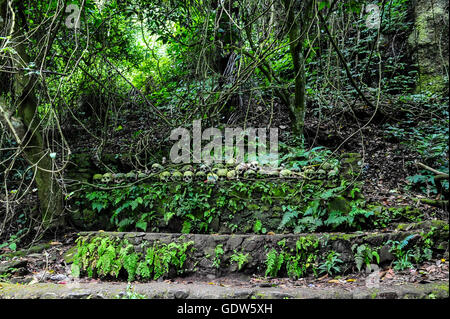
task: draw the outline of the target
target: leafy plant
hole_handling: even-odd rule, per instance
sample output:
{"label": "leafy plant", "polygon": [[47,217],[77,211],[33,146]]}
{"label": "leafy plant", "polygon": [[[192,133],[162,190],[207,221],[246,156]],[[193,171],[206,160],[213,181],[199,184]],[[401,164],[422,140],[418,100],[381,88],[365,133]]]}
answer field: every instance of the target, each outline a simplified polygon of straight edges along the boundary
{"label": "leafy plant", "polygon": [[127,273],[127,278],[129,282],[134,281],[137,277],[144,280],[157,279],[167,274],[172,266],[179,273],[183,272],[184,263],[187,257],[187,251],[189,247],[193,245],[192,241],[179,244],[174,242],[167,244],[153,242],[152,246],[147,248],[144,254],[136,252],[134,246],[126,240],[112,239],[105,237],[95,237],[91,239],[80,237],[77,241],[77,252],[74,257],[74,261],[71,267],[73,276],[78,277],[85,271],[89,277],[99,276],[100,277],[118,277],[122,269]]}
{"label": "leafy plant", "polygon": [[221,257],[224,253],[223,246],[224,245],[220,244],[216,246],[214,252],[215,252],[215,256],[213,262],[213,266],[220,269]]}
{"label": "leafy plant", "polygon": [[316,268],[315,264],[317,257],[317,250],[319,246],[319,239],[310,239],[307,237],[301,237],[297,240],[295,250],[295,254],[285,254],[286,264],[286,268],[288,276],[295,279],[303,277],[309,269],[312,269],[315,274]]}
{"label": "leafy plant", "polygon": [[247,263],[248,261],[249,253],[245,254],[244,254],[241,252],[238,253],[235,249],[234,252],[230,257],[230,259],[232,262],[236,262],[238,265],[238,270],[241,270],[243,265]]}
{"label": "leafy plant", "polygon": [[273,248],[272,248],[267,255],[265,263],[266,263],[266,269],[265,276],[276,277],[282,266],[284,261],[284,257],[285,255],[283,252],[279,253]]}
{"label": "leafy plant", "polygon": [[412,266],[414,265],[410,261],[413,255],[413,254],[412,250],[406,250],[404,249],[407,245],[409,241],[413,236],[413,235],[409,236],[401,242],[397,241],[393,241],[391,240],[386,243],[391,244],[391,247],[390,252],[392,252],[395,257],[395,259],[393,263],[394,267],[394,271],[395,270],[399,271],[414,267]]}
{"label": "leafy plant", "polygon": [[330,251],[327,256],[325,261],[321,264],[319,265],[318,269],[320,274],[325,273],[332,275],[341,271],[339,264],[341,264],[344,262],[340,259],[339,258],[340,254],[334,251]]}
{"label": "leafy plant", "polygon": [[[355,261],[358,271],[361,271],[363,265],[367,265],[366,266],[369,270],[375,258],[376,263],[379,264],[380,260],[379,254],[376,250],[372,250],[371,246],[365,245],[361,245],[353,244],[352,249],[355,253]],[[355,251],[356,248],[356,252]]]}
{"label": "leafy plant", "polygon": [[126,290],[125,294],[116,296],[117,299],[147,299],[147,297],[145,295],[135,292],[134,289],[131,284],[128,284]]}

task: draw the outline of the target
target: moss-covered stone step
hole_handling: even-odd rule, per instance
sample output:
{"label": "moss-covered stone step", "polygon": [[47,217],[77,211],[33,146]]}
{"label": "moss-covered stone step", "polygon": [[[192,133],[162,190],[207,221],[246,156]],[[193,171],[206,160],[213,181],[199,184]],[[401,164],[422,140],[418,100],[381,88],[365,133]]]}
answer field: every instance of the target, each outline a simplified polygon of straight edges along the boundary
{"label": "moss-covered stone step", "polygon": [[449,297],[448,289],[449,285],[448,281],[444,281],[425,284],[382,285],[378,288],[368,288],[363,285],[355,285],[351,289],[339,287],[290,287],[286,288],[272,287],[258,287],[226,286],[196,281],[190,284],[178,284],[162,282],[140,283],[134,283],[132,289],[127,289],[127,283],[74,283],[66,285],[43,283],[27,285],[0,283],[0,299],[129,299],[133,298],[146,299],[443,299]]}
{"label": "moss-covered stone step", "polygon": [[303,277],[312,274],[319,275],[324,270],[330,273],[347,273],[365,268],[365,262],[357,262],[369,258],[368,264],[384,265],[401,261],[418,262],[434,257],[440,258],[448,253],[448,223],[441,221],[431,221],[412,225],[406,230],[397,229],[390,232],[375,232],[252,235],[222,235],[98,232],[82,232],[77,242],[77,250],[72,267],[74,275],[146,281],[195,273],[204,276],[221,276],[233,273],[252,274],[275,277]]}

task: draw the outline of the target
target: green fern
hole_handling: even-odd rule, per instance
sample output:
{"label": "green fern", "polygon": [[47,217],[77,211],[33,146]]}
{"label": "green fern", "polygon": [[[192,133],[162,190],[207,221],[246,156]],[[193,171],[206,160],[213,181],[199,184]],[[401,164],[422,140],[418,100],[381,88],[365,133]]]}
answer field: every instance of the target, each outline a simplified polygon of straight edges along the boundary
{"label": "green fern", "polygon": [[277,252],[274,248],[272,248],[267,255],[266,262],[266,269],[265,276],[276,277],[282,266],[284,262],[284,254],[282,251],[279,255]]}

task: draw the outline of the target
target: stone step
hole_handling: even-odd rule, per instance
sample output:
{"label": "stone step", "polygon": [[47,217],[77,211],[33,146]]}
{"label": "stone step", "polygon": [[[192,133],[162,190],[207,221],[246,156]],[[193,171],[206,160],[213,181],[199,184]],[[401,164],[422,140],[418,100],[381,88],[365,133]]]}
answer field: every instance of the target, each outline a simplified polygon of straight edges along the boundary
{"label": "stone step", "polygon": [[[304,234],[242,235],[215,235],[160,233],[90,232],[81,232],[78,239],[79,255],[75,260],[74,271],[80,270],[80,275],[109,277],[101,272],[101,264],[106,265],[107,273],[126,280],[125,271],[119,256],[120,249],[129,246],[126,254],[134,258],[134,266],[127,270],[128,280],[136,280],[144,281],[161,278],[172,278],[176,276],[194,274],[213,277],[223,276],[233,273],[264,276],[268,274],[266,262],[270,251],[274,251],[276,256],[284,255],[284,260],[279,271],[268,273],[273,277],[291,275],[286,267],[288,258],[297,259],[301,272],[300,276],[316,273],[332,251],[339,254],[338,258],[342,261],[339,265],[339,273],[348,273],[356,270],[355,265],[356,246],[365,245],[378,252],[380,265],[386,265],[398,258],[390,249],[393,241],[403,244],[403,251],[427,248],[427,244],[433,252],[434,257],[441,258],[448,253],[448,223],[444,221],[429,221],[404,225],[390,232],[321,233]],[[140,263],[146,264],[144,257],[149,254],[147,248],[154,248],[153,255],[162,257],[163,251],[173,250],[179,260],[169,261],[166,269],[160,269],[161,274],[156,277],[134,274]],[[107,245],[113,246],[114,262],[104,257],[99,264],[98,247],[102,245],[102,239],[104,247],[100,251],[105,254]],[[112,270],[120,264],[121,274]],[[426,236],[431,240],[431,244],[425,242]],[[178,261],[185,258],[181,266]],[[180,251],[184,244],[185,252]],[[91,244],[90,251],[86,248]],[[86,272],[90,268],[92,272]]]}
{"label": "stone step", "polygon": [[[201,282],[194,282],[190,284],[158,282],[144,283],[136,283],[132,285],[132,294],[136,297],[144,299],[431,299],[449,298],[448,287],[449,281],[438,281],[433,283],[421,284],[381,285],[376,288],[368,288],[363,285],[356,285],[350,288],[344,287],[256,287],[250,285],[244,286],[225,286]],[[98,283],[69,283],[65,285],[45,283],[39,283],[31,285],[21,285],[5,283],[0,283],[0,299],[126,299],[130,297],[130,289],[127,290],[127,283],[115,283],[102,282]]]}

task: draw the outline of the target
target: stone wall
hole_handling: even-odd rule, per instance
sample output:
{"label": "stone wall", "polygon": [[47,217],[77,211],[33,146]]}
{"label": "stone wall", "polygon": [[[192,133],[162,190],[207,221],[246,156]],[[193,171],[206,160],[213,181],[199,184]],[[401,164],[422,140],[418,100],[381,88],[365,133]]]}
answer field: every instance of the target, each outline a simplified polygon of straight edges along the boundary
{"label": "stone wall", "polygon": [[[433,229],[433,244],[432,249],[437,258],[448,257],[448,240],[449,232],[447,223],[443,221],[428,221],[419,223],[399,225],[395,231],[382,233],[375,232],[371,233],[351,233],[303,234],[249,235],[217,235],[183,234],[143,233],[109,232],[88,232],[80,233],[80,237],[88,241],[96,237],[106,237],[126,240],[135,247],[135,252],[139,254],[143,253],[142,247],[157,242],[167,244],[174,242],[180,243],[193,242],[193,248],[188,255],[184,266],[185,274],[195,274],[214,277],[238,273],[250,275],[265,275],[267,254],[271,249],[295,254],[297,241],[302,237],[312,242],[317,240],[320,244],[308,253],[313,253],[317,262],[322,261],[331,250],[340,254],[339,258],[343,261],[341,268],[344,273],[355,270],[355,252],[351,246],[364,244],[379,251],[380,265],[385,265],[390,263],[396,258],[390,251],[389,241],[403,241],[406,237],[410,238],[406,246],[407,250],[423,246],[422,235]],[[231,256],[236,253],[248,254],[248,260],[239,271],[237,263],[231,261]],[[220,256],[219,266],[213,262],[216,256],[215,250],[218,245],[222,245],[223,252]],[[279,275],[286,276],[286,272],[282,269]],[[176,276],[172,272],[169,277]]]}

